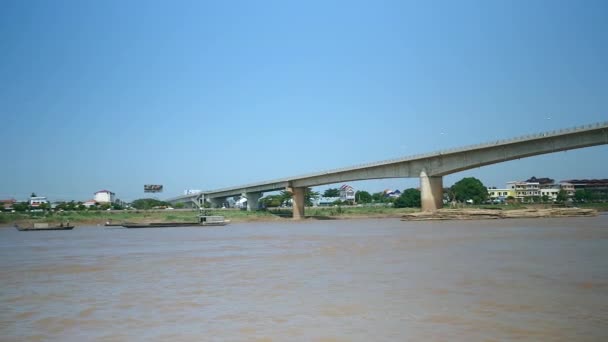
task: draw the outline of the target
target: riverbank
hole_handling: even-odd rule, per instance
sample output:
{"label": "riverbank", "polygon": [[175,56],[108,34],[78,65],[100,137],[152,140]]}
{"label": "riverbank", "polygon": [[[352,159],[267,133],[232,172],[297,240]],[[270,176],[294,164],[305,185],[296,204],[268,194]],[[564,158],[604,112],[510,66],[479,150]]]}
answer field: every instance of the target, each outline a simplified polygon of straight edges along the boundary
{"label": "riverbank", "polygon": [[[9,227],[15,224],[27,225],[37,222],[47,222],[53,224],[69,222],[73,224],[82,226],[86,225],[91,226],[104,225],[107,221],[113,224],[130,223],[175,222],[196,222],[198,218],[198,210],[139,210],[117,211],[71,211],[44,213],[0,213],[0,226]],[[572,212],[572,208],[553,208],[549,205],[524,206],[518,205],[494,205],[470,206],[454,209],[442,209],[440,217],[435,214],[435,219],[455,219],[522,217],[533,217],[531,210],[541,210],[537,217],[553,217],[562,216],[566,213]],[[421,219],[432,219],[428,213],[421,213],[418,208],[397,208],[378,206],[337,206],[333,207],[324,207],[306,208],[306,218],[314,220],[328,220],[374,218],[394,218],[411,217]],[[283,208],[250,212],[236,209],[219,209],[209,210],[210,215],[221,215],[233,222],[251,222],[284,221],[290,220],[292,213],[291,208]],[[593,209],[599,211],[608,211],[608,203],[586,205],[581,209]]]}
{"label": "riverbank", "polygon": [[402,221],[415,221],[438,220],[470,220],[493,219],[522,218],[536,218],[559,217],[570,217],[597,216],[598,211],[594,209],[574,208],[549,208],[545,209],[526,209],[504,210],[462,209],[441,209],[434,212],[422,212],[410,213],[402,216]]}

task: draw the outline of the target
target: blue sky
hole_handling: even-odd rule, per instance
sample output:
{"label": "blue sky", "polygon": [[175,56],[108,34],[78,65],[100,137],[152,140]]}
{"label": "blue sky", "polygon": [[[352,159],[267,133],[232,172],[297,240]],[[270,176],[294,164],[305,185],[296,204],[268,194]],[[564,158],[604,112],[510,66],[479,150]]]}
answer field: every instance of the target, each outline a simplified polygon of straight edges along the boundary
{"label": "blue sky", "polygon": [[[0,133],[3,139],[0,197],[26,198],[31,192],[57,199],[87,200],[99,189],[110,189],[126,200],[144,197],[143,184],[164,184],[165,190],[159,199],[181,194],[184,189],[211,189],[330,169],[538,132],[608,120],[608,3],[604,1],[386,1],[298,1],[4,1],[0,17]],[[503,163],[447,176],[443,182],[448,186],[466,175],[480,178],[488,186],[503,186],[506,181],[548,176],[559,180],[573,178],[607,178],[607,145]],[[369,192],[418,186],[418,179],[392,179],[353,183]]]}

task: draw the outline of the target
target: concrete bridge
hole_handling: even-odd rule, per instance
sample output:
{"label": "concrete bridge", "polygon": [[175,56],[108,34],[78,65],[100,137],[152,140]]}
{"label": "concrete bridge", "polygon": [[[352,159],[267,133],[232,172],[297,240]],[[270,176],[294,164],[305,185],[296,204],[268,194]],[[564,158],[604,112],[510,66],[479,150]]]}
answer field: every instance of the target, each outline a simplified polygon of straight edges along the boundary
{"label": "concrete bridge", "polygon": [[293,194],[293,219],[304,218],[304,196],[306,188],[316,186],[351,181],[387,178],[407,178],[420,177],[422,211],[433,211],[443,206],[443,176],[449,174],[478,167],[538,155],[599,145],[608,144],[608,122],[589,125],[547,132],[441,151],[332,170],[262,182],[218,189],[190,195],[181,196],[169,199],[170,203],[187,203],[199,206],[206,201],[215,206],[221,205],[228,196],[243,196],[247,198],[247,210],[255,210],[264,192],[286,190]]}

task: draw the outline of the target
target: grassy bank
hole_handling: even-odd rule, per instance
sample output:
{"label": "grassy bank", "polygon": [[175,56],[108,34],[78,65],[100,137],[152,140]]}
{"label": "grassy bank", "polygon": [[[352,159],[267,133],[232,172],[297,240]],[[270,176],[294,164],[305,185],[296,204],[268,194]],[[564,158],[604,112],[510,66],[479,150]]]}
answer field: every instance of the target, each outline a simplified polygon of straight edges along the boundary
{"label": "grassy bank", "polygon": [[[54,224],[69,222],[78,225],[102,225],[109,221],[116,224],[125,223],[174,222],[196,222],[198,217],[198,210],[143,210],[139,211],[69,211],[54,213],[0,213],[0,226],[11,226],[15,223],[25,225],[33,224],[35,222],[47,222]],[[333,206],[335,207],[325,207],[305,208],[306,217],[314,219],[374,218],[400,217],[420,210],[416,208],[397,208],[376,206],[346,207]],[[263,221],[282,220],[290,218],[292,214],[291,208],[282,208],[251,212],[233,209],[220,209],[208,211],[212,215],[222,215],[233,222]],[[540,209],[551,208],[550,204],[526,205],[514,204],[516,205],[492,205],[466,206],[456,209],[464,209],[512,210],[530,208]],[[595,209],[599,211],[608,211],[608,203],[590,203],[577,205],[581,208]]]}

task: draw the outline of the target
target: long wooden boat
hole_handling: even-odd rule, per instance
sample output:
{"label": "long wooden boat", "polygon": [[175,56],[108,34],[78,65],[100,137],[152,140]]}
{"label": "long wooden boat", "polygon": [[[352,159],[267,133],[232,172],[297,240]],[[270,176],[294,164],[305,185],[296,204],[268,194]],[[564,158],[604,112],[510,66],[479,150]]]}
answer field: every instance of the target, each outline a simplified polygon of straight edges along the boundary
{"label": "long wooden boat", "polygon": [[128,228],[160,228],[181,227],[186,227],[197,226],[200,224],[196,222],[166,222],[164,223],[126,223],[122,224],[123,227]]}
{"label": "long wooden boat", "polygon": [[199,224],[203,226],[222,226],[226,225],[231,221],[229,220],[225,220],[224,216],[214,215],[200,215],[199,218]]}
{"label": "long wooden boat", "polygon": [[146,223],[123,223],[122,226],[126,228],[161,228],[184,227],[209,226],[224,226],[231,222],[229,220],[225,220],[223,216],[211,216],[205,215],[199,217],[199,222],[180,222]]}
{"label": "long wooden boat", "polygon": [[37,226],[31,227],[22,227],[18,225],[15,225],[15,228],[20,231],[40,231],[61,230],[71,230],[75,228],[75,226],[73,225],[65,225],[53,226],[49,226],[35,227]]}

